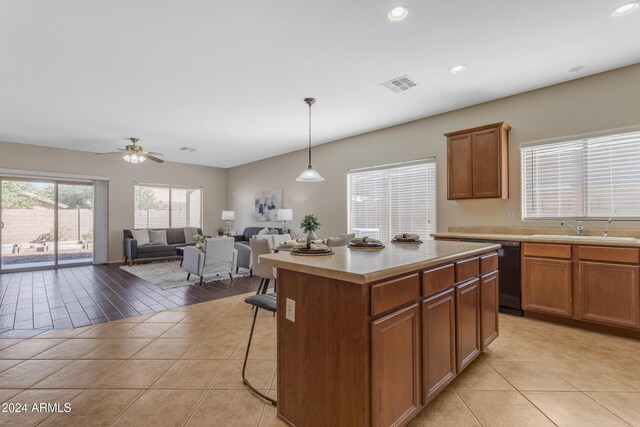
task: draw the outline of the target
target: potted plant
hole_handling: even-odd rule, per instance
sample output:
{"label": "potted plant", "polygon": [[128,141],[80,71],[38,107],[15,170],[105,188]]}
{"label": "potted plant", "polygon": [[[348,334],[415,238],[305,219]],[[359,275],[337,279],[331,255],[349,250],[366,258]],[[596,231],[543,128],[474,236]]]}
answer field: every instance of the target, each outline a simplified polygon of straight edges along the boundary
{"label": "potted plant", "polygon": [[199,249],[201,249],[203,246],[205,241],[205,237],[206,236],[197,234],[193,236],[196,243],[195,242],[195,247]]}
{"label": "potted plant", "polygon": [[300,224],[301,229],[302,228],[304,233],[307,233],[307,241],[318,239],[315,233],[320,227],[321,223],[320,225],[318,218],[313,214],[309,214],[304,216]]}
{"label": "potted plant", "polygon": [[219,236],[223,236],[225,233],[225,228],[223,227],[219,227],[217,230],[218,237]]}

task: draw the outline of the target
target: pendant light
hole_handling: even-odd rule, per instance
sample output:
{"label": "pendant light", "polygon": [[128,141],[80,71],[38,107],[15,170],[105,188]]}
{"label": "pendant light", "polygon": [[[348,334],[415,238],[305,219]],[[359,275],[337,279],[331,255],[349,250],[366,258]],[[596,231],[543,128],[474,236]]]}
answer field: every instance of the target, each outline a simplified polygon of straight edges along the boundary
{"label": "pendant light", "polygon": [[309,107],[309,135],[308,158],[308,168],[302,171],[302,172],[296,180],[300,182],[320,182],[326,180],[312,167],[311,160],[311,106],[316,102],[315,98],[305,98],[304,101]]}

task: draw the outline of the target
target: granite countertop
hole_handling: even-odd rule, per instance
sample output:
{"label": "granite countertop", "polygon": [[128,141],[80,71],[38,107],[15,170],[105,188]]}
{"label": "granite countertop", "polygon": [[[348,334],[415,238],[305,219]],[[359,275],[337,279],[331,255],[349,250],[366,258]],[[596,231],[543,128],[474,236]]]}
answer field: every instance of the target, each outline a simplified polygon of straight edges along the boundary
{"label": "granite countertop", "polygon": [[479,233],[457,232],[432,233],[432,237],[441,238],[471,239],[490,240],[515,241],[528,243],[575,244],[605,246],[640,247],[640,240],[636,239],[632,240],[618,240],[614,237],[604,238],[600,236],[590,236],[586,235],[580,236],[558,234],[558,235],[536,235],[514,234]]}
{"label": "granite countertop", "polygon": [[432,266],[497,250],[501,247],[495,244],[425,240],[422,244],[414,245],[387,243],[384,249],[377,251],[367,251],[355,250],[344,247],[333,247],[335,254],[327,256],[299,256],[286,252],[282,252],[274,254],[261,255],[259,259],[261,263],[284,269],[361,284],[365,284],[400,275],[425,269]]}

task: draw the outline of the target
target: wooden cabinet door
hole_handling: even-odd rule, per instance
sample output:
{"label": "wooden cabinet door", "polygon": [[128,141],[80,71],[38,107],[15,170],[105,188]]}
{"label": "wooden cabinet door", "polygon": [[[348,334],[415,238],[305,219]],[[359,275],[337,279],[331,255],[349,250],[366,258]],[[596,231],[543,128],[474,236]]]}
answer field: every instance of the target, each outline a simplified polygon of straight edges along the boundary
{"label": "wooden cabinet door", "polygon": [[456,361],[457,363],[456,370],[458,374],[475,359],[480,353],[481,344],[480,333],[480,316],[479,312],[480,300],[480,294],[479,279],[475,278],[456,287]]}
{"label": "wooden cabinet door", "polygon": [[466,134],[449,137],[447,143],[448,156],[447,154],[448,164],[448,199],[464,199],[473,197],[472,176],[472,139],[471,134]]}
{"label": "wooden cabinet door", "polygon": [[480,277],[480,293],[481,337],[482,351],[494,340],[498,337],[499,325],[499,285],[498,272],[496,271]]}
{"label": "wooden cabinet door", "polygon": [[455,293],[453,288],[424,300],[422,304],[423,358],[423,405],[428,403],[455,378],[456,373],[455,338]]}
{"label": "wooden cabinet door", "polygon": [[419,311],[417,303],[406,308],[399,310],[372,323],[372,356],[371,367],[372,399],[372,426],[388,426],[403,425],[416,414],[420,405],[420,371],[419,348],[420,340],[419,323]]}
{"label": "wooden cabinet door", "polygon": [[502,197],[501,190],[502,186],[501,175],[501,154],[500,127],[476,132],[472,134],[472,147],[473,159],[472,163],[473,179],[472,178],[473,197],[483,198],[486,197]]}
{"label": "wooden cabinet door", "polygon": [[522,272],[522,294],[524,310],[544,313],[567,317],[572,317],[572,261],[540,258],[524,257]]}
{"label": "wooden cabinet door", "polygon": [[639,273],[640,267],[631,265],[625,265],[595,262],[587,262],[581,261],[579,265],[580,307],[580,319],[617,326],[640,327],[640,294]]}

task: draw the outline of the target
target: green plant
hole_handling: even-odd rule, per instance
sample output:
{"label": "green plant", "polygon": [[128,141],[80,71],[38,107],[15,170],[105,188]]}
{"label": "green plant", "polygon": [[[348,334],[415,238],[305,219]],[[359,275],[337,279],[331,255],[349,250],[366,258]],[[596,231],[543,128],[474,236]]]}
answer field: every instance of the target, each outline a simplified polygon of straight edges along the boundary
{"label": "green plant", "polygon": [[313,214],[309,214],[304,216],[300,224],[300,226],[303,230],[304,233],[314,232],[319,229],[321,224],[319,222],[318,218]]}
{"label": "green plant", "polygon": [[217,230],[217,232],[219,236],[223,236],[225,232],[225,228],[223,227],[219,227]]}

